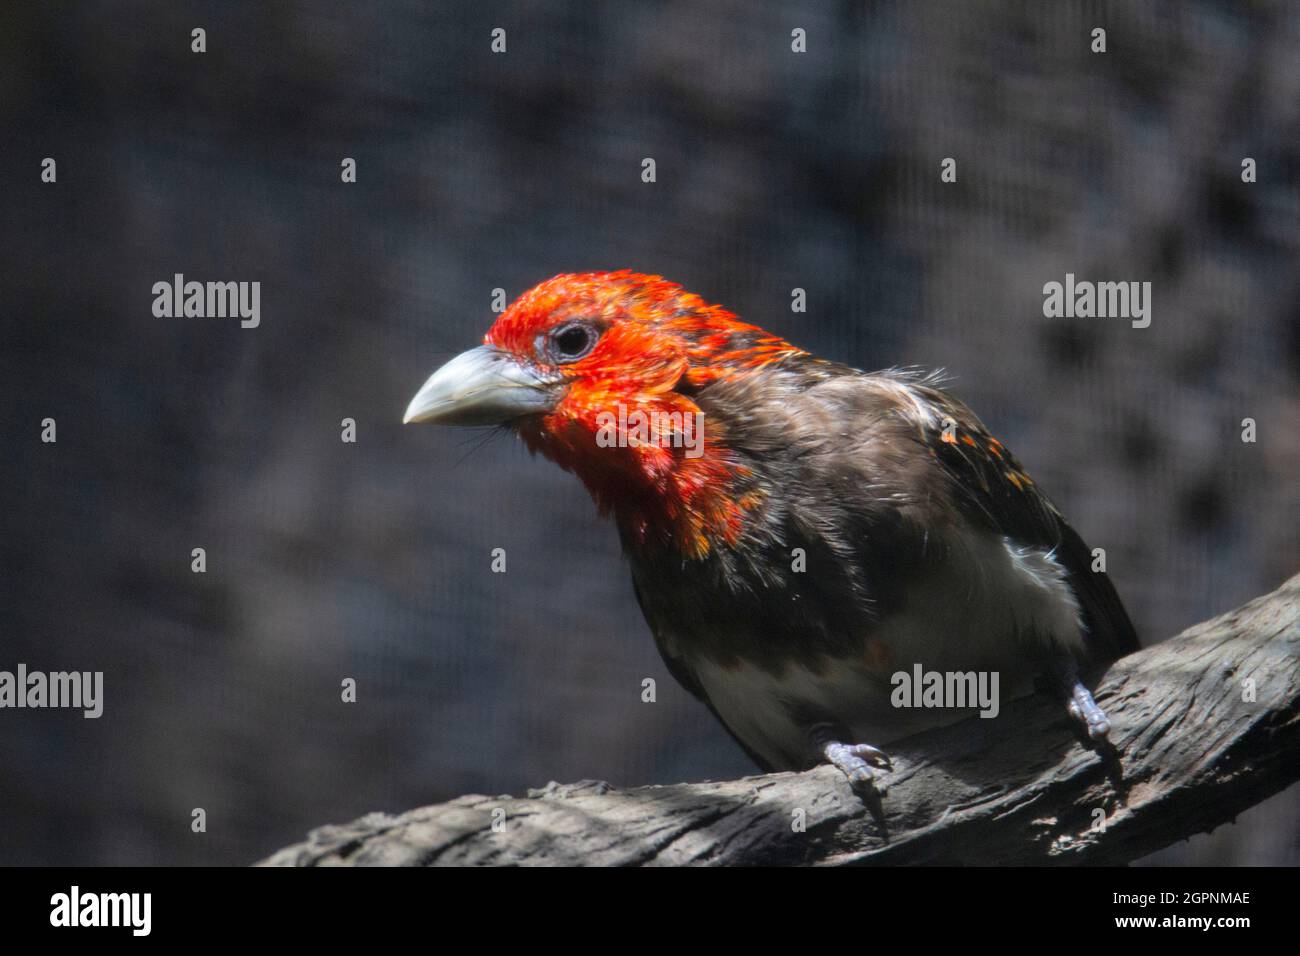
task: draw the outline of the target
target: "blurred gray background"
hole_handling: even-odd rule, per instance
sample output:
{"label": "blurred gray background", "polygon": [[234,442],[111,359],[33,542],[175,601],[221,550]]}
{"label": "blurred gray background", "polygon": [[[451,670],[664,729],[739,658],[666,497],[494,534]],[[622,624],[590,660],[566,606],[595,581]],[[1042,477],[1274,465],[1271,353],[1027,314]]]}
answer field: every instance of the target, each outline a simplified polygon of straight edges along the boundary
{"label": "blurred gray background", "polygon": [[[66,712],[0,711],[0,863],[246,864],[322,824],[477,792],[500,793],[594,776],[621,786],[744,775],[753,767],[658,661],[616,544],[576,480],[503,438],[398,424],[406,401],[436,364],[482,337],[496,286],[513,296],[555,272],[624,267],[662,274],[821,355],[862,367],[937,365],[1107,560],[1144,640],[1157,640],[1274,587],[1300,567],[1300,15],[1285,3],[465,3],[87,3],[7,3],[0,12],[0,507],[0,668],[104,670],[107,704],[99,721]],[[1293,788],[1215,832],[1158,854],[1159,863],[1296,863],[1300,858],[1300,793]],[[1152,281],[1153,324],[1043,318],[1041,286],[1070,272],[1082,279]],[[151,285],[178,272],[191,279],[261,281],[262,326],[243,331],[234,319],[154,318]],[[38,180],[44,156],[58,159],[58,184]],[[494,547],[508,549],[508,574],[489,573]],[[358,160],[358,183],[340,183],[342,157]],[[42,418],[57,419],[58,444],[39,442]],[[342,678],[359,681],[358,703],[340,703]],[[1108,30],[1106,54],[1088,50],[1093,26]],[[640,702],[642,678],[658,680],[658,704]],[[958,183],[940,183],[942,158],[958,160]],[[507,29],[507,54],[489,52],[492,28]],[[1242,418],[1258,420],[1258,443],[1239,441]],[[789,311],[793,286],[807,289],[808,312]],[[207,574],[190,573],[193,547],[207,549]],[[190,52],[191,28],[207,29],[207,53]],[[358,421],[357,444],[339,441],[343,417]],[[190,832],[192,808],[207,810],[208,833]],[[658,182],[640,181],[642,157],[657,160]],[[1258,183],[1240,182],[1245,156],[1258,161]],[[793,28],[807,30],[807,53],[790,51]]]}

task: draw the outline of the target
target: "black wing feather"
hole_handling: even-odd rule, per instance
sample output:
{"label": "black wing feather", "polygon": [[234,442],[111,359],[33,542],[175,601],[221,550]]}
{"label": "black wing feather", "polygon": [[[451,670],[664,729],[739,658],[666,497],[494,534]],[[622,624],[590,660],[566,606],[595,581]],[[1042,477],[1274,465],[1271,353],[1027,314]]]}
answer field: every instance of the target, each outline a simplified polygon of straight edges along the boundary
{"label": "black wing feather", "polygon": [[1007,450],[965,405],[937,389],[917,388],[947,416],[934,427],[924,427],[923,439],[934,457],[951,474],[959,505],[971,519],[1022,544],[1051,549],[1066,570],[1083,613],[1088,647],[1095,663],[1107,663],[1141,648],[1136,632],[1107,573],[1092,570],[1093,553]]}

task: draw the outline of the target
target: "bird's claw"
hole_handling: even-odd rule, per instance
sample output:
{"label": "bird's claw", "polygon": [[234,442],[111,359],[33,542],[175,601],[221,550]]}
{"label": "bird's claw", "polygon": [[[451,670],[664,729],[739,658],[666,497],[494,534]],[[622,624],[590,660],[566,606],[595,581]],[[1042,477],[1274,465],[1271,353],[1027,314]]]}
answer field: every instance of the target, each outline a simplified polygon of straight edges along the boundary
{"label": "bird's claw", "polygon": [[887,770],[892,770],[892,764],[888,756],[877,748],[867,744],[846,744],[838,742],[831,742],[824,745],[822,753],[827,761],[845,774],[851,786],[855,789],[873,790],[883,795],[884,789],[873,772],[872,767]]}
{"label": "bird's claw", "polygon": [[1088,689],[1080,682],[1076,681],[1070,691],[1069,712],[1074,719],[1082,724],[1089,738],[1094,741],[1107,741],[1110,729],[1110,723],[1105,713],[1099,706]]}

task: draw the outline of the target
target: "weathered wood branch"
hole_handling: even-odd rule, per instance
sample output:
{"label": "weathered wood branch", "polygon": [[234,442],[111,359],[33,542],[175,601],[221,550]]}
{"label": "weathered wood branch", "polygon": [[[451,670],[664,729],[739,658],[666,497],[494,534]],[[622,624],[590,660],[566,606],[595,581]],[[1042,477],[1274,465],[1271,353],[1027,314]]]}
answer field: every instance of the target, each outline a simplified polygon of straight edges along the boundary
{"label": "weathered wood branch", "polygon": [[[264,865],[539,865],[976,863],[981,864],[1124,863],[1227,821],[1300,778],[1300,574],[1278,590],[1117,663],[1107,673],[1096,696],[1111,718],[1114,753],[1107,757],[1084,746],[1058,704],[1036,696],[1009,703],[997,720],[969,720],[890,745],[894,765],[883,800],[864,803],[830,767],[725,781],[619,790],[598,782],[548,786],[523,798],[470,795],[398,815],[371,814],[352,823],[313,830],[305,842],[275,852]],[[501,833],[491,827],[496,810],[504,812]]]}

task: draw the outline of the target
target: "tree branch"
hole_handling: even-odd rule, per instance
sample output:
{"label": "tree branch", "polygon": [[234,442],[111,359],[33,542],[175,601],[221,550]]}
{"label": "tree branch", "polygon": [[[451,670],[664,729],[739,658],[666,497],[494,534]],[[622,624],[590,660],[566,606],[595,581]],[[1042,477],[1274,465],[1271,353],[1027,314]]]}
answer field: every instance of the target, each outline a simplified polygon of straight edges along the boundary
{"label": "tree branch", "polygon": [[617,790],[600,781],[548,786],[523,798],[470,795],[395,816],[373,813],[350,824],[314,829],[305,842],[275,852],[263,865],[551,865],[950,863],[965,864],[1124,863],[1221,824],[1300,778],[1300,574],[1278,590],[1114,664],[1095,695],[1111,719],[1115,752],[1107,758],[1083,745],[1060,705],[1036,695],[1005,705],[999,720],[972,719],[894,743],[889,749],[894,764],[883,800],[861,801],[838,771],[828,767],[725,781]]}

